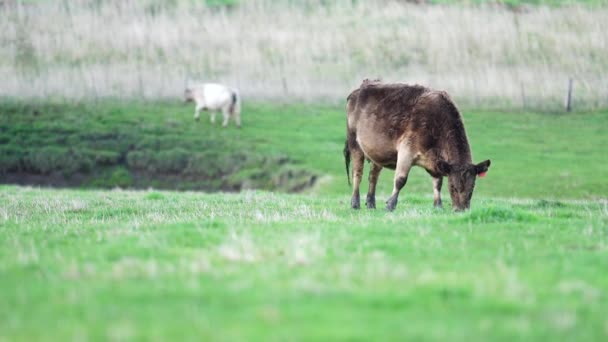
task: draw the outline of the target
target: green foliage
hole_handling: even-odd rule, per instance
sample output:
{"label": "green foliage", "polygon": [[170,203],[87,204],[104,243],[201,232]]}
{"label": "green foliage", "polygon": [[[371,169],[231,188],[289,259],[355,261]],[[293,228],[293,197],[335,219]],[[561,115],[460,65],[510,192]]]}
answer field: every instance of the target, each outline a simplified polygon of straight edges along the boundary
{"label": "green foliage", "polygon": [[94,156],[95,160],[95,164],[101,166],[109,166],[118,164],[121,156],[120,153],[113,151],[99,150],[101,151],[96,151],[92,153]]}
{"label": "green foliage", "polygon": [[29,149],[21,160],[21,164],[23,171],[46,175],[51,173],[60,171],[67,175],[71,175],[77,172],[82,172],[87,173],[94,167],[94,156],[90,151],[84,150],[74,150],[70,148],[51,146],[33,149]]}
{"label": "green foliage", "polygon": [[109,188],[120,187],[125,188],[133,186],[135,184],[135,180],[129,171],[126,168],[118,166],[120,167],[106,168],[102,169],[95,173],[95,176],[88,179],[84,181],[82,185],[90,187],[105,188]]}
{"label": "green foliage", "polygon": [[21,159],[22,155],[21,150],[16,147],[6,144],[2,144],[4,145],[0,145],[0,173],[13,172],[19,171],[21,167]]}
{"label": "green foliage", "polygon": [[[108,187],[154,187],[181,189],[236,190],[243,188],[281,189],[288,191],[300,190],[302,181],[297,179],[311,179],[311,172],[302,168],[297,175],[289,173],[277,177],[276,172],[284,163],[294,162],[284,155],[277,157],[272,153],[259,152],[246,141],[226,138],[217,128],[205,127],[209,134],[186,128],[183,121],[163,121],[158,118],[151,120],[144,106],[135,103],[133,113],[128,112],[131,105],[122,106],[106,103],[93,109],[88,105],[46,103],[37,105],[7,101],[0,105],[0,112],[5,114],[0,122],[1,173],[48,176],[45,184],[60,184]],[[243,174],[258,174],[251,179],[244,179]],[[181,117],[190,124],[192,118]]]}
{"label": "green foliage", "polygon": [[280,169],[280,171],[273,175],[271,181],[274,187],[282,188],[286,188],[295,191],[304,190],[313,185],[317,179],[317,176],[311,174],[305,169],[300,167],[288,165]]}

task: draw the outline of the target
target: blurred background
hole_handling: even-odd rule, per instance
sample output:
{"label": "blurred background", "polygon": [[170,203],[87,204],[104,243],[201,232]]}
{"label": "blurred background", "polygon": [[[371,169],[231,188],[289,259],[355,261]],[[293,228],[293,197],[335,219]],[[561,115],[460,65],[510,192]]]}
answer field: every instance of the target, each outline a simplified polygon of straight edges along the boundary
{"label": "blurred background", "polygon": [[0,2],[1,20],[0,25],[0,95],[22,98],[140,98],[151,99],[180,97],[186,79],[214,80],[239,87],[246,98],[342,102],[350,89],[367,77],[380,77],[385,80],[419,83],[447,90],[460,104],[474,107],[554,109],[562,107],[570,78],[575,79],[577,108],[597,108],[607,105],[608,82],[603,74],[608,66],[608,12],[602,0],[510,0],[506,1],[386,0],[308,0],[304,1],[282,0],[143,0],[6,1]]}
{"label": "blurred background", "polygon": [[[595,175],[603,168],[601,152],[595,146],[606,143],[601,131],[607,115],[599,114],[608,104],[608,19],[608,7],[604,0],[515,0],[501,1],[413,0],[305,0],[224,0],[18,1],[0,0],[0,126],[0,182],[62,186],[161,188],[235,191],[252,188],[295,192],[307,190],[342,193],[347,191],[341,153],[344,140],[344,107],[346,96],[365,78],[380,78],[387,82],[417,83],[449,92],[463,112],[475,156],[493,159],[495,181],[480,191],[494,195],[555,196],[585,197],[598,195],[607,188]],[[243,100],[243,130],[212,127],[205,116],[200,124],[192,123],[193,106],[182,104],[185,85],[192,81],[222,83],[239,89]],[[428,178],[412,177],[411,190],[429,192]],[[570,92],[570,110],[594,115],[564,116]],[[380,192],[390,188],[391,176],[383,176]],[[560,180],[537,187],[538,178]]]}

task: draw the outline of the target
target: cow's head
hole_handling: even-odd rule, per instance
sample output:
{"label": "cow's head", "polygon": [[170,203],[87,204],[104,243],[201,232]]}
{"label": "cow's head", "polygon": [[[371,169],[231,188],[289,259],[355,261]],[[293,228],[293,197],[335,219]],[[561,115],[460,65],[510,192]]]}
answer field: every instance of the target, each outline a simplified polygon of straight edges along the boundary
{"label": "cow's head", "polygon": [[184,101],[186,102],[190,102],[194,101],[194,97],[192,89],[186,88],[184,92]]}
{"label": "cow's head", "polygon": [[448,177],[448,182],[449,190],[452,201],[452,206],[455,211],[460,211],[469,209],[472,196],[475,185],[476,178],[479,176],[484,176],[488,169],[491,163],[489,159],[477,164],[454,165],[444,161],[439,161],[437,166],[441,174]]}

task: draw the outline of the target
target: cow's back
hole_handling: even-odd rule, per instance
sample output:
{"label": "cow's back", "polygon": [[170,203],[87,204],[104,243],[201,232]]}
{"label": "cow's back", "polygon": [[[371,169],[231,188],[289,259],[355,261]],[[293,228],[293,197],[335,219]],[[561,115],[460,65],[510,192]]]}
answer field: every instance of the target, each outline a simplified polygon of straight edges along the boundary
{"label": "cow's back", "polygon": [[372,129],[379,134],[388,135],[391,139],[395,139],[402,134],[408,123],[416,113],[415,107],[420,98],[433,91],[425,87],[416,85],[412,86],[403,84],[364,83],[361,87],[355,90],[349,95],[348,100],[347,110],[349,118],[349,128],[356,130],[358,127]]}
{"label": "cow's back", "polygon": [[[398,145],[405,140],[416,153],[423,153],[432,149],[441,150],[446,141],[446,136],[454,133],[458,138],[458,145],[466,144],[466,135],[460,114],[446,92],[429,89],[418,85],[369,83],[365,83],[348,96],[348,129],[349,135],[354,137],[367,156],[373,160],[380,159],[385,163],[389,155],[394,155]],[[468,145],[462,147],[468,149]]]}
{"label": "cow's back", "polygon": [[205,83],[192,86],[193,91],[196,99],[202,103],[204,103],[206,107],[213,109],[217,109],[226,104],[231,102],[233,93],[230,88],[220,84],[214,83]]}

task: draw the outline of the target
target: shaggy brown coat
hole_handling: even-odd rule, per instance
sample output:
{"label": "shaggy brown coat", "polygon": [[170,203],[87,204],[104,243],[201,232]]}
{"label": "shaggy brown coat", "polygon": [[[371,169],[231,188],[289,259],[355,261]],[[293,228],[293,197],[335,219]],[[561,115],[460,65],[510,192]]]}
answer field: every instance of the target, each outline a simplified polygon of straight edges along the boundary
{"label": "shaggy brown coat", "polygon": [[364,159],[368,159],[372,164],[369,176],[369,189],[366,203],[368,208],[375,208],[375,190],[377,179],[382,168],[395,169],[395,175],[393,192],[387,203],[387,210],[394,210],[397,203],[399,192],[406,183],[410,168],[415,165],[422,167],[433,177],[434,193],[434,205],[438,207],[442,206],[440,193],[443,177],[447,175],[453,208],[457,210],[468,209],[477,175],[484,175],[490,165],[489,159],[478,164],[473,164],[469,145],[461,115],[447,93],[430,89],[419,85],[391,84],[365,80],[358,89],[354,90],[347,98],[347,138],[344,152],[346,161],[347,175],[351,157],[353,162],[353,193],[350,206],[356,209],[360,207],[359,188],[363,170]]}

